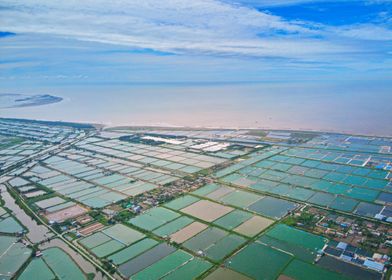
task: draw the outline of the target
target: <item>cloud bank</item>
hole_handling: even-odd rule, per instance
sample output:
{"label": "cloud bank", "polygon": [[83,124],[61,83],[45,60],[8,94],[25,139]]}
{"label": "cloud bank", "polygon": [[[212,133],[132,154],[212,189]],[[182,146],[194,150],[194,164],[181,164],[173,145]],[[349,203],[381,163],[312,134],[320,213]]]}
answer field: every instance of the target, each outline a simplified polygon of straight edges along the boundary
{"label": "cloud bank", "polygon": [[[1,79],[12,81],[23,76],[30,81],[69,79],[84,80],[88,77],[101,81],[107,79],[127,81],[201,80],[238,81],[293,78],[311,79],[322,76],[326,79],[338,79],[355,75],[362,78],[367,75],[385,77],[392,71],[392,21],[389,0],[368,0],[365,5],[384,5],[390,9],[376,15],[364,15],[368,20],[347,24],[329,25],[320,21],[311,21],[303,19],[288,19],[261,7],[292,6],[311,3],[322,10],[322,0],[220,0],[167,0],[163,1],[149,0],[136,0],[132,1],[118,0],[107,1],[99,0],[36,1],[3,0],[0,5],[0,32],[17,35],[1,37],[2,62],[0,60]],[[356,3],[364,1],[349,0]]]}
{"label": "cloud bank", "polygon": [[[207,54],[282,57],[301,59],[311,59],[332,54],[342,54],[355,51],[365,51],[353,40],[390,40],[392,31],[380,26],[369,25],[363,26],[347,26],[336,29],[309,22],[288,21],[283,18],[245,6],[212,0],[201,0],[197,1],[175,0],[157,1],[153,0],[133,1],[116,0],[112,1],[92,0],[77,1],[73,0],[63,1],[5,1],[1,4],[6,8],[0,9],[1,28],[10,32],[21,33],[44,34],[86,41],[91,41],[180,54],[185,53],[200,53]],[[293,2],[291,1],[266,1],[270,2]]]}

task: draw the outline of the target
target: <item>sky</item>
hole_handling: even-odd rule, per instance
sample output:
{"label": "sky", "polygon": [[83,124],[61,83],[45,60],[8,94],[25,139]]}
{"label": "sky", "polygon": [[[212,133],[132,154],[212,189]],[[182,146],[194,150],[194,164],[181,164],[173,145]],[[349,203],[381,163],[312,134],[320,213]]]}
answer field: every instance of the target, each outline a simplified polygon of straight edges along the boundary
{"label": "sky", "polygon": [[1,0],[0,5],[0,80],[3,92],[39,91],[43,87],[51,87],[115,85],[210,84],[294,83],[298,85],[312,83],[338,84],[375,83],[381,88],[390,88],[392,72],[392,0],[333,1],[311,0],[161,0],[119,0],[105,1],[97,0],[37,1]]}

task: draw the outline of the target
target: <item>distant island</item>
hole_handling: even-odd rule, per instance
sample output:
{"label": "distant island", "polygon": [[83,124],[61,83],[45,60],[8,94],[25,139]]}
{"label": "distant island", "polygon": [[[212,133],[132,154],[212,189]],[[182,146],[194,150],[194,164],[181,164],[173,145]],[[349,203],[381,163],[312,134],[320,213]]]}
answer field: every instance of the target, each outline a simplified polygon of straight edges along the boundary
{"label": "distant island", "polygon": [[60,102],[64,99],[63,98],[56,96],[54,96],[47,94],[25,95],[27,94],[14,94],[7,93],[3,94],[0,94],[0,108],[13,108],[22,107],[37,106],[55,103]]}

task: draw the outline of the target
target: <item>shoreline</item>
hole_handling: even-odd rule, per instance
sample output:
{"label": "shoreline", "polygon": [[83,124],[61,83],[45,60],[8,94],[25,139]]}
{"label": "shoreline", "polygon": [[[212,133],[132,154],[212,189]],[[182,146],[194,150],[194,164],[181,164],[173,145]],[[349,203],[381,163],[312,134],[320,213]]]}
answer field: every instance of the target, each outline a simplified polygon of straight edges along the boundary
{"label": "shoreline", "polygon": [[259,127],[237,127],[221,126],[217,127],[213,126],[184,126],[168,124],[137,124],[121,125],[107,124],[99,122],[89,121],[68,121],[64,120],[42,119],[16,118],[0,117],[0,120],[3,119],[26,120],[38,122],[47,122],[55,124],[56,123],[84,125],[89,125],[94,127],[98,130],[109,132],[121,132],[121,130],[141,129],[158,130],[187,130],[191,131],[202,130],[208,131],[217,130],[231,130],[244,131],[248,130],[257,131],[272,131],[287,132],[294,133],[292,132],[331,134],[347,135],[361,137],[377,137],[388,138],[392,139],[392,135],[371,134],[361,133],[352,131],[327,130],[302,128],[300,129],[281,128]]}
{"label": "shoreline", "polygon": [[391,138],[392,140],[392,135],[368,134],[361,133],[352,131],[325,130],[313,129],[294,129],[284,128],[284,129],[264,127],[213,127],[191,126],[168,126],[146,125],[133,125],[131,126],[104,126],[103,130],[108,132],[113,131],[120,132],[118,131],[133,128],[140,128],[168,130],[172,129],[183,130],[208,130],[238,130],[236,131],[244,130],[263,131],[286,132],[291,132],[289,133],[298,132],[313,133],[328,134],[332,134],[347,135],[361,137],[374,137]]}

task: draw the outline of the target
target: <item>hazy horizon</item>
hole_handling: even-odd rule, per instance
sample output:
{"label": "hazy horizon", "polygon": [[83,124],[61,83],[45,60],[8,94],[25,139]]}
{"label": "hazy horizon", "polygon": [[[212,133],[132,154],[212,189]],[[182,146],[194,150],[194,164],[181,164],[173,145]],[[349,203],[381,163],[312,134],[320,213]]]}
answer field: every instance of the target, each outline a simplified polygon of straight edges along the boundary
{"label": "hazy horizon", "polygon": [[342,86],[311,85],[296,87],[292,84],[278,86],[265,84],[239,85],[227,84],[229,85],[187,85],[170,86],[166,85],[146,86],[127,86],[122,85],[99,87],[69,87],[48,91],[38,92],[38,94],[50,94],[62,97],[62,101],[54,104],[30,107],[1,109],[0,116],[5,117],[32,118],[36,119],[99,123],[111,126],[124,125],[149,125],[228,128],[257,128],[328,131],[388,136],[392,135],[388,115],[392,98],[388,91],[382,91],[373,85],[360,85],[352,86],[353,90],[349,92]]}

